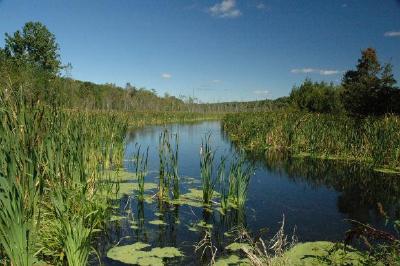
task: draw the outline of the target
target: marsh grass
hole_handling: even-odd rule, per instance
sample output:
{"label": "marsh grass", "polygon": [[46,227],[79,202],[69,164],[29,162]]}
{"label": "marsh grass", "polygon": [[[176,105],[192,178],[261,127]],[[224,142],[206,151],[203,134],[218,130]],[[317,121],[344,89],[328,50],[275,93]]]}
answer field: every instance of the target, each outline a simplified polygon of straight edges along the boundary
{"label": "marsh grass", "polygon": [[240,250],[243,252],[250,262],[251,265],[258,266],[280,266],[289,265],[290,263],[287,257],[284,256],[286,251],[295,246],[298,241],[294,231],[290,239],[288,235],[286,235],[284,230],[285,226],[285,220],[283,216],[280,228],[274,236],[270,239],[266,241],[260,237],[253,238],[249,232],[243,227],[238,227],[231,231],[232,234],[236,235],[235,243],[239,243]]}
{"label": "marsh grass", "polygon": [[164,199],[168,200],[171,192],[172,199],[179,199],[180,195],[179,170],[179,138],[178,134],[169,133],[168,129],[164,129],[162,133],[160,134],[159,139],[158,153],[159,157],[159,190],[158,194],[160,199]]}
{"label": "marsh grass", "polygon": [[290,111],[289,111],[229,114],[223,118],[223,127],[233,141],[246,150],[259,151],[284,151],[294,155],[307,156],[321,158],[330,158],[346,160],[356,160],[365,162],[375,167],[386,168],[396,170],[400,169],[400,120],[398,116],[388,115],[377,117],[354,118],[343,115],[307,113]]}
{"label": "marsh grass", "polygon": [[215,151],[213,151],[210,145],[210,141],[211,135],[206,135],[202,140],[200,151],[200,174],[202,183],[203,197],[203,203],[207,205],[210,204],[213,197],[215,187],[217,183],[218,179],[213,176],[214,172],[213,170],[214,166],[214,161]]}
{"label": "marsh grass", "polygon": [[148,167],[148,159],[149,147],[147,147],[146,151],[142,153],[141,152],[141,146],[136,144],[137,148],[134,159],[135,171],[136,176],[138,181],[137,180],[138,186],[138,198],[141,202],[142,201],[144,200],[144,196],[145,176],[147,175]]}
{"label": "marsh grass", "polygon": [[171,177],[173,184],[173,188],[172,193],[173,199],[179,199],[180,193],[179,181],[178,164],[179,160],[178,162],[179,156],[178,158],[179,150],[179,146],[178,142],[179,142],[178,133],[170,137],[173,138],[173,144],[169,145],[170,162],[169,175],[173,177]]}
{"label": "marsh grass", "polygon": [[[36,233],[36,228],[34,224],[34,214],[36,193],[34,190],[31,195],[25,195],[20,185],[3,177],[0,177],[0,185],[1,189],[0,198],[0,242],[2,247],[7,255],[9,260],[12,265],[20,265],[27,266],[32,265],[35,260],[34,256],[36,251],[34,246]],[[23,202],[25,198],[29,202]]]}
{"label": "marsh grass", "polygon": [[231,164],[229,170],[229,190],[228,197],[232,203],[236,205],[239,209],[243,208],[247,197],[248,188],[251,176],[253,175],[254,169],[251,165],[246,163],[245,157],[243,153],[240,153],[238,158],[235,158]]}

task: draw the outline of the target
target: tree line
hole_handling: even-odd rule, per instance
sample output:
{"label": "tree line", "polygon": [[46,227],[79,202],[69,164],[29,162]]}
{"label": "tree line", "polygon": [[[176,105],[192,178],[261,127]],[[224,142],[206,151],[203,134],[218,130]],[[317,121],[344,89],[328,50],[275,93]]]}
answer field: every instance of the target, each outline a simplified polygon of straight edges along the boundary
{"label": "tree line", "polygon": [[400,90],[396,85],[396,81],[392,72],[392,65],[387,63],[382,66],[379,60],[375,49],[371,48],[363,50],[356,66],[356,69],[347,71],[344,75],[340,85],[334,85],[333,83],[319,82],[314,82],[307,78],[302,85],[294,87],[290,95],[290,102],[296,108],[310,112],[329,113],[345,113],[354,116],[360,116],[392,114],[400,114]]}

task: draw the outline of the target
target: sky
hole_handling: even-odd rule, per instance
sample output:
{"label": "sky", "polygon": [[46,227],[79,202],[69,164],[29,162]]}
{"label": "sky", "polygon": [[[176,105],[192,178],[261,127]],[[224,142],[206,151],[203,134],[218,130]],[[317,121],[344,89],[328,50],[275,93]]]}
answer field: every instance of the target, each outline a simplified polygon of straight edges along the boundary
{"label": "sky", "polygon": [[[71,63],[73,67],[70,73],[73,78],[98,83],[114,83],[123,87],[128,82],[136,86],[156,90],[159,95],[193,96],[204,102],[239,101],[281,97],[289,94],[293,86],[301,84],[307,77],[317,81],[340,83],[344,71],[355,68],[361,50],[370,47],[376,48],[381,62],[391,62],[394,66],[395,78],[400,81],[400,0],[186,0],[84,0],[55,1],[51,0],[0,0],[0,33],[13,33],[29,21],[41,21],[55,34],[59,47],[63,64]],[[4,38],[0,37],[0,46],[4,47]]]}

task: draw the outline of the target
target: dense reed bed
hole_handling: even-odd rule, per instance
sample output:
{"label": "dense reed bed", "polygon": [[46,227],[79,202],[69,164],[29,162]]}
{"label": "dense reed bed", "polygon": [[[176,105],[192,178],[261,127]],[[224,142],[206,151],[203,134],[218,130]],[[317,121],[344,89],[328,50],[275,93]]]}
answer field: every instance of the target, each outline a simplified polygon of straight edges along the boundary
{"label": "dense reed bed", "polygon": [[110,189],[111,184],[97,182],[104,174],[104,168],[117,167],[121,162],[123,151],[123,141],[127,124],[126,117],[111,113],[107,114],[67,111],[36,102],[27,101],[21,88],[17,90],[12,87],[1,87],[0,92],[0,175],[1,181],[0,214],[0,237],[1,251],[4,263],[14,265],[31,265],[40,260],[53,264],[86,265],[91,249],[91,238],[93,229],[102,227],[110,213],[110,207],[105,196]]}
{"label": "dense reed bed", "polygon": [[[10,82],[0,85],[0,222],[0,263],[15,265],[31,265],[40,261],[55,265],[87,265],[91,253],[95,252],[92,246],[94,232],[104,228],[112,215],[111,200],[116,183],[110,179],[110,172],[105,170],[119,168],[122,164],[126,131],[129,126],[141,126],[147,124],[160,124],[181,121],[195,121],[205,117],[200,114],[168,113],[126,113],[110,111],[76,110],[59,108],[56,102],[47,102],[33,101],[31,97],[26,97],[29,84],[18,84]],[[179,197],[177,165],[177,149],[172,155],[171,176],[174,181],[174,198]],[[145,162],[139,169],[143,170]]]}
{"label": "dense reed bed", "polygon": [[245,149],[261,151],[271,150],[286,151],[296,156],[308,156],[335,159],[347,159],[364,161],[372,165],[376,168],[383,168],[395,170],[400,170],[400,120],[398,116],[369,117],[357,119],[343,115],[320,114],[297,112],[283,112],[242,113],[231,115],[226,115],[223,120],[223,127],[232,140]]}

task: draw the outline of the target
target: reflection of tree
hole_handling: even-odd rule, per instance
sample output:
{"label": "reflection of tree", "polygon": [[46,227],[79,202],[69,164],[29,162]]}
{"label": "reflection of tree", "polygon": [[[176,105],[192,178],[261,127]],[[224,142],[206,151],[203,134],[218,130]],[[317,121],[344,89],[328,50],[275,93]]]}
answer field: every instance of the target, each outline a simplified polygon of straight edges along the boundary
{"label": "reflection of tree", "polygon": [[348,214],[349,218],[364,221],[369,221],[373,213],[378,216],[377,204],[381,203],[388,212],[393,216],[397,216],[400,209],[399,193],[400,191],[400,179],[395,176],[376,172],[365,165],[335,160],[326,160],[307,158],[291,158],[281,153],[280,154],[268,153],[261,162],[270,171],[284,173],[292,182],[305,182],[309,185],[316,188],[324,186],[335,190],[342,193],[340,194],[337,205],[340,212]]}

